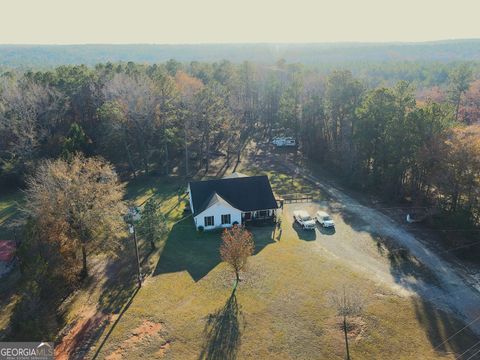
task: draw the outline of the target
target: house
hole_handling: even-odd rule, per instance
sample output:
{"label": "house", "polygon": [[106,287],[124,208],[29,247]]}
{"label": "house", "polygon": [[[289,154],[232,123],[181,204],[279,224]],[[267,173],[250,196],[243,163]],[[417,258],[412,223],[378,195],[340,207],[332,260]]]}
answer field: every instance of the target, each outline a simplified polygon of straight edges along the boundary
{"label": "house", "polygon": [[269,181],[268,176],[247,176],[239,173],[235,173],[227,177],[220,179],[190,182],[188,186],[190,205],[197,230],[208,230],[218,228],[230,227],[236,224],[243,224],[254,221],[274,220],[278,206]]}

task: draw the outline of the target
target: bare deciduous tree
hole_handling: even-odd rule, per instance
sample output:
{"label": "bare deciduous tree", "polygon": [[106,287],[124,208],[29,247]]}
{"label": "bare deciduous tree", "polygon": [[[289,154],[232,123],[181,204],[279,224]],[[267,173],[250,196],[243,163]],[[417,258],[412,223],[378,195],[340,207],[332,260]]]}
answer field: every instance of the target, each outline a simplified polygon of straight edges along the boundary
{"label": "bare deciduous tree", "polygon": [[346,359],[350,360],[349,348],[348,339],[348,321],[350,317],[359,316],[362,312],[365,304],[364,297],[359,292],[352,289],[346,290],[344,285],[343,290],[333,292],[330,296],[330,300],[337,312],[337,314],[343,318],[343,328],[345,340],[346,352]]}
{"label": "bare deciduous tree", "polygon": [[38,153],[40,144],[46,147],[57,129],[56,127],[64,113],[62,95],[49,87],[34,82],[24,77],[18,79],[6,77],[0,80],[0,163],[8,163],[8,168],[15,169],[21,172],[33,165],[36,153]]}

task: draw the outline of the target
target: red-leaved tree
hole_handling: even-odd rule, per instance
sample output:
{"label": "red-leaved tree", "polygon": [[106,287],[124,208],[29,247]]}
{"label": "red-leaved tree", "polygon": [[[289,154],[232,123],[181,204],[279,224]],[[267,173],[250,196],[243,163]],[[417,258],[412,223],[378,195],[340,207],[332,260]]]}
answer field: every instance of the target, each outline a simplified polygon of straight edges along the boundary
{"label": "red-leaved tree", "polygon": [[248,257],[252,256],[254,252],[254,243],[252,234],[242,226],[235,226],[230,229],[225,229],[222,235],[222,244],[220,248],[220,252],[222,260],[228,263],[235,273],[237,284],[240,279],[239,274],[245,267]]}

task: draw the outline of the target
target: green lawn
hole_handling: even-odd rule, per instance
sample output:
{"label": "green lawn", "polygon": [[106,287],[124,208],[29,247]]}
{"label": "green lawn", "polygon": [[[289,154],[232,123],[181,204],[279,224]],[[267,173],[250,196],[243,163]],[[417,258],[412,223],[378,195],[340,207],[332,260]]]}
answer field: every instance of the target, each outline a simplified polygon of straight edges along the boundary
{"label": "green lawn", "polygon": [[[191,218],[187,218],[173,227],[164,243],[162,243],[162,249],[160,258],[154,271],[154,276],[165,274],[185,271],[196,281],[200,280],[221,262],[219,251],[220,238],[221,234],[219,231],[211,232],[196,232]],[[256,248],[257,253],[272,242],[272,229],[269,227],[257,229]]]}
{"label": "green lawn", "polygon": [[[350,336],[352,359],[454,359],[453,351],[460,352],[473,344],[477,339],[467,330],[461,336],[447,341],[434,352],[433,347],[464,326],[453,317],[433,308],[426,302],[416,299],[399,297],[386,288],[353,271],[341,261],[318,249],[314,241],[302,240],[286,218],[278,229],[270,227],[253,228],[256,250],[234,296],[232,296],[233,274],[219,258],[220,232],[196,232],[191,218],[183,219],[186,202],[178,188],[186,189],[182,178],[173,177],[144,177],[128,182],[126,199],[140,206],[151,196],[158,196],[171,228],[168,235],[157,244],[158,250],[152,254],[140,238],[142,272],[149,274],[140,290],[135,293],[135,273],[133,247],[130,242],[117,262],[107,261],[109,256],[99,256],[92,263],[92,271],[99,269],[101,276],[88,282],[67,301],[62,309],[67,324],[82,324],[81,319],[89,319],[95,309],[109,316],[110,325],[80,328],[78,344],[92,346],[88,359],[99,350],[97,358],[124,359],[166,358],[171,359],[231,359],[235,357],[242,359],[342,359],[344,354],[342,333],[329,294],[345,285],[358,289],[368,301],[363,315],[355,320],[355,327]],[[251,168],[240,170],[248,174],[265,173],[271,177],[274,190],[280,194],[317,191],[316,196],[322,199],[322,194],[299,180],[270,170]],[[16,195],[7,200],[1,199],[4,219],[15,215],[15,203],[21,196]]]}
{"label": "green lawn", "polygon": [[[234,296],[232,296],[233,274],[219,258],[220,232],[195,232],[191,219],[186,219],[173,226],[170,233],[159,245],[159,251],[151,257],[152,274],[117,319],[107,338],[104,333],[99,342],[105,342],[98,352],[98,358],[121,359],[165,358],[170,359],[265,359],[340,359],[344,357],[342,332],[329,295],[345,285],[361,292],[366,300],[365,311],[361,317],[354,319],[355,326],[350,337],[351,352],[354,359],[455,359],[453,351],[460,352],[473,344],[477,339],[468,331],[462,332],[462,336],[453,338],[434,351],[434,347],[464,326],[451,315],[435,309],[428,303],[418,299],[401,297],[359,273],[355,273],[341,261],[318,249],[314,241],[301,240],[287,218],[276,231],[270,227],[252,228],[257,248]],[[158,183],[159,188],[149,184],[142,189],[157,189],[170,208],[176,202],[175,184],[165,183],[170,193]],[[176,209],[177,215],[169,220],[177,220],[181,211]],[[298,182],[299,191],[307,186]]]}
{"label": "green lawn", "polygon": [[23,195],[21,191],[16,191],[6,194],[0,194],[0,239],[13,239],[13,232],[8,226],[18,215],[18,207],[21,203],[23,199]]}

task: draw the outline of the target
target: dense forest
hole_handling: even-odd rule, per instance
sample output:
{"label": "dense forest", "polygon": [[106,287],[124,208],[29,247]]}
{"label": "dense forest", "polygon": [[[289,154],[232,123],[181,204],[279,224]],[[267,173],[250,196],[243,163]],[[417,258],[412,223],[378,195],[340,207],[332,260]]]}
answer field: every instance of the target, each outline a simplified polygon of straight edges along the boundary
{"label": "dense forest", "polygon": [[[431,73],[438,71],[441,80],[427,86],[420,72],[416,77],[395,81],[384,75],[384,81],[373,81],[355,76],[348,70],[319,71],[316,67],[288,63],[282,60],[270,66],[245,62],[237,65],[228,61],[210,63],[198,62],[182,63],[171,60],[163,64],[103,63],[93,67],[69,65],[43,71],[5,71],[1,76],[0,99],[0,180],[3,186],[22,187],[26,179],[43,159],[68,158],[79,151],[87,156],[100,155],[113,164],[123,177],[174,172],[191,175],[200,169],[207,171],[213,155],[223,153],[228,163],[238,162],[246,146],[253,143],[267,143],[274,135],[290,135],[299,139],[300,151],[318,163],[327,165],[353,188],[371,191],[390,201],[408,201],[417,206],[428,206],[448,215],[461,229],[479,225],[480,173],[480,81],[475,67],[468,63],[431,66]],[[416,64],[404,68],[413,73],[418,68]]]}
{"label": "dense forest", "polygon": [[[298,64],[280,60],[270,65],[248,62],[181,62],[170,60],[159,64],[117,63],[100,63],[94,66],[65,65],[43,70],[7,69],[0,74],[0,184],[2,193],[24,188],[26,200],[23,210],[27,220],[22,226],[23,241],[19,251],[22,274],[22,300],[16,306],[12,322],[12,332],[17,338],[56,333],[57,325],[47,324],[38,313],[55,314],[62,301],[88,274],[88,255],[102,247],[107,237],[111,240],[124,236],[124,187],[120,181],[149,176],[176,174],[186,178],[207,174],[213,161],[220,156],[228,166],[236,166],[249,148],[265,148],[275,136],[294,136],[298,141],[297,153],[308,159],[310,164],[326,169],[351,189],[373,194],[386,202],[427,209],[434,223],[464,235],[449,238],[450,246],[463,247],[470,253],[480,226],[480,75],[477,64],[464,62],[423,65],[419,63],[389,63],[348,70]],[[151,216],[144,217],[156,232],[163,231],[164,221],[157,204],[150,204]],[[148,226],[139,224],[139,236],[154,238],[161,235],[148,231]],[[55,299],[46,304],[41,298]]]}
{"label": "dense forest", "polygon": [[93,67],[96,63],[130,61],[153,64],[165,62],[172,58],[182,62],[198,61],[205,62],[217,62],[224,59],[236,63],[250,61],[255,63],[270,64],[282,58],[291,63],[297,62],[310,65],[320,65],[323,69],[341,64],[350,67],[360,68],[373,63],[381,64],[398,62],[441,63],[460,61],[480,61],[480,41],[474,39],[412,43],[333,43],[289,44],[260,43],[256,44],[189,44],[179,45],[129,44],[118,45],[104,44],[78,45],[0,45],[0,66],[14,67],[43,68],[65,65],[74,65],[85,64]]}

